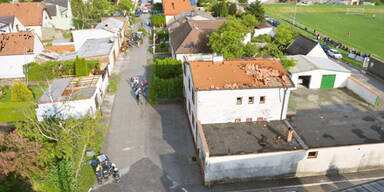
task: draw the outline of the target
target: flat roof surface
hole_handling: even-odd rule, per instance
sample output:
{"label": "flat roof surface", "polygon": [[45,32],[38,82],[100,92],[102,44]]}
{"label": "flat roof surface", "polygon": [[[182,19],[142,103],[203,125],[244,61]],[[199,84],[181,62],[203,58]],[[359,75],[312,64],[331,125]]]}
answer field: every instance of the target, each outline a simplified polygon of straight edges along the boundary
{"label": "flat roof surface", "polygon": [[321,69],[326,70],[330,70],[334,71],[350,73],[352,71],[350,71],[337,63],[328,58],[310,56],[300,55],[297,55],[293,56],[288,56],[288,58],[292,58],[296,60],[297,61],[296,65],[289,70],[292,73],[296,73],[308,71]]}
{"label": "flat roof surface", "polygon": [[228,89],[257,88],[293,87],[293,84],[279,60],[269,59],[258,57],[260,58],[244,59],[231,59],[220,62],[204,61],[188,61],[191,69],[193,82],[196,89],[201,90]]}
{"label": "flat roof surface", "polygon": [[302,149],[301,145],[296,140],[294,137],[291,143],[286,143],[286,133],[288,129],[282,121],[273,121],[269,122],[256,122],[248,123],[244,122],[238,123],[202,124],[202,126],[207,142],[210,154],[212,156],[230,155],[239,154],[260,153],[267,152],[282,151]]}
{"label": "flat roof surface", "polygon": [[352,187],[348,187],[341,189],[339,189],[331,192],[383,192],[384,190],[384,179],[379,179],[381,180],[377,180],[364,183],[351,186]]}

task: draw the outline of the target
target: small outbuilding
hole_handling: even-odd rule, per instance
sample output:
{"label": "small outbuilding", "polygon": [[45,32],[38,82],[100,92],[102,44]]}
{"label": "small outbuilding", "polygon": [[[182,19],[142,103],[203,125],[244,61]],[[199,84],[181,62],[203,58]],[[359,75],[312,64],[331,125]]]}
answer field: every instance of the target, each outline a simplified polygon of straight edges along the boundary
{"label": "small outbuilding", "polygon": [[348,79],[352,73],[350,71],[337,63],[333,61],[328,58],[309,56],[301,55],[296,55],[294,56],[289,56],[297,61],[295,66],[290,69],[291,78],[297,88],[300,85],[311,89],[322,88],[335,88],[346,87]]}
{"label": "small outbuilding", "polygon": [[287,47],[287,51],[289,55],[305,55],[309,56],[322,57],[326,58],[328,57],[324,51],[319,43],[309,38],[302,35],[297,36],[294,41]]}

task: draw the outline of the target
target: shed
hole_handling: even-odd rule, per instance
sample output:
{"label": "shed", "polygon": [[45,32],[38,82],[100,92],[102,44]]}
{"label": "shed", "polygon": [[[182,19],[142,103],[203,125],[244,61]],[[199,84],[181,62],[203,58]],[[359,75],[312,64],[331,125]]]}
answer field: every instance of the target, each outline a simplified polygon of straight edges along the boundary
{"label": "shed", "polygon": [[289,55],[305,55],[309,56],[322,57],[327,58],[327,56],[326,54],[319,43],[309,38],[302,35],[297,36],[294,41],[287,47],[287,51]]}
{"label": "shed", "polygon": [[320,88],[336,88],[345,87],[350,76],[351,72],[347,69],[337,63],[333,61],[328,58],[309,56],[301,55],[297,55],[288,57],[297,60],[297,64],[288,71],[291,73],[291,78],[297,88],[300,85],[313,89]]}
{"label": "shed", "polygon": [[377,56],[371,55],[369,59],[369,63],[367,68],[368,72],[372,73],[384,79],[384,59],[381,58]]}

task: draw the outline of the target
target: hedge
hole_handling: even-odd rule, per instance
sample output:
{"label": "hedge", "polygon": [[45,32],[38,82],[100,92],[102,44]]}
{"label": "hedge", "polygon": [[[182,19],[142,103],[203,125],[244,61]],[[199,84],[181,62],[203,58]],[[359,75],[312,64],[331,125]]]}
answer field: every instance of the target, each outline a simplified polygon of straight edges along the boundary
{"label": "hedge", "polygon": [[182,98],[183,96],[183,79],[180,77],[172,78],[168,79],[164,79],[154,76],[149,87],[149,101],[152,105],[153,104],[155,103],[157,99]]}
{"label": "hedge", "polygon": [[78,77],[84,76],[88,76],[89,74],[89,69],[87,64],[84,58],[82,59],[81,59],[77,57],[76,56],[75,63],[75,75]]}
{"label": "hedge", "polygon": [[154,75],[160,78],[166,78],[164,79],[178,77],[182,76],[182,63],[181,61],[170,58],[166,58],[162,59],[156,59],[154,62],[153,71]]}
{"label": "hedge", "polygon": [[[28,80],[32,81],[36,81],[49,80],[57,78],[61,78],[64,76],[71,75],[75,75],[75,62],[73,61],[47,61],[47,62],[40,64],[34,62],[27,64],[28,68]],[[87,66],[88,64],[88,69],[92,69],[95,68],[97,72],[98,71],[100,70],[100,66],[98,61],[96,60],[86,60]]]}

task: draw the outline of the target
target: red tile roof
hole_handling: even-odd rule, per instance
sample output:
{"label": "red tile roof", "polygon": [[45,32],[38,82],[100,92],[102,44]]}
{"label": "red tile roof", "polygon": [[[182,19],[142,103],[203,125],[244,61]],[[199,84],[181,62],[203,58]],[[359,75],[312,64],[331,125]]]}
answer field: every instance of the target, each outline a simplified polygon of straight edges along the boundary
{"label": "red tile roof", "polygon": [[190,0],[164,0],[162,1],[163,5],[164,15],[166,16],[170,16],[177,15],[183,12],[193,9],[198,8],[195,6],[191,6]]}
{"label": "red tile roof", "polygon": [[224,60],[223,62],[201,61],[188,61],[190,67],[195,88],[199,90],[231,89],[258,88],[290,87],[294,86],[293,85],[286,71],[279,60],[267,59],[259,57],[261,58],[245,59],[236,59]]}
{"label": "red tile roof", "polygon": [[34,50],[34,36],[32,32],[19,32],[17,33],[10,33],[0,34],[0,55],[21,55],[25,53],[28,54],[32,54]]}
{"label": "red tile roof", "polygon": [[24,26],[40,26],[42,25],[43,15],[43,10],[46,10],[46,6],[42,3],[38,2],[26,2],[22,3],[4,3],[0,4],[0,16],[16,16]]}

